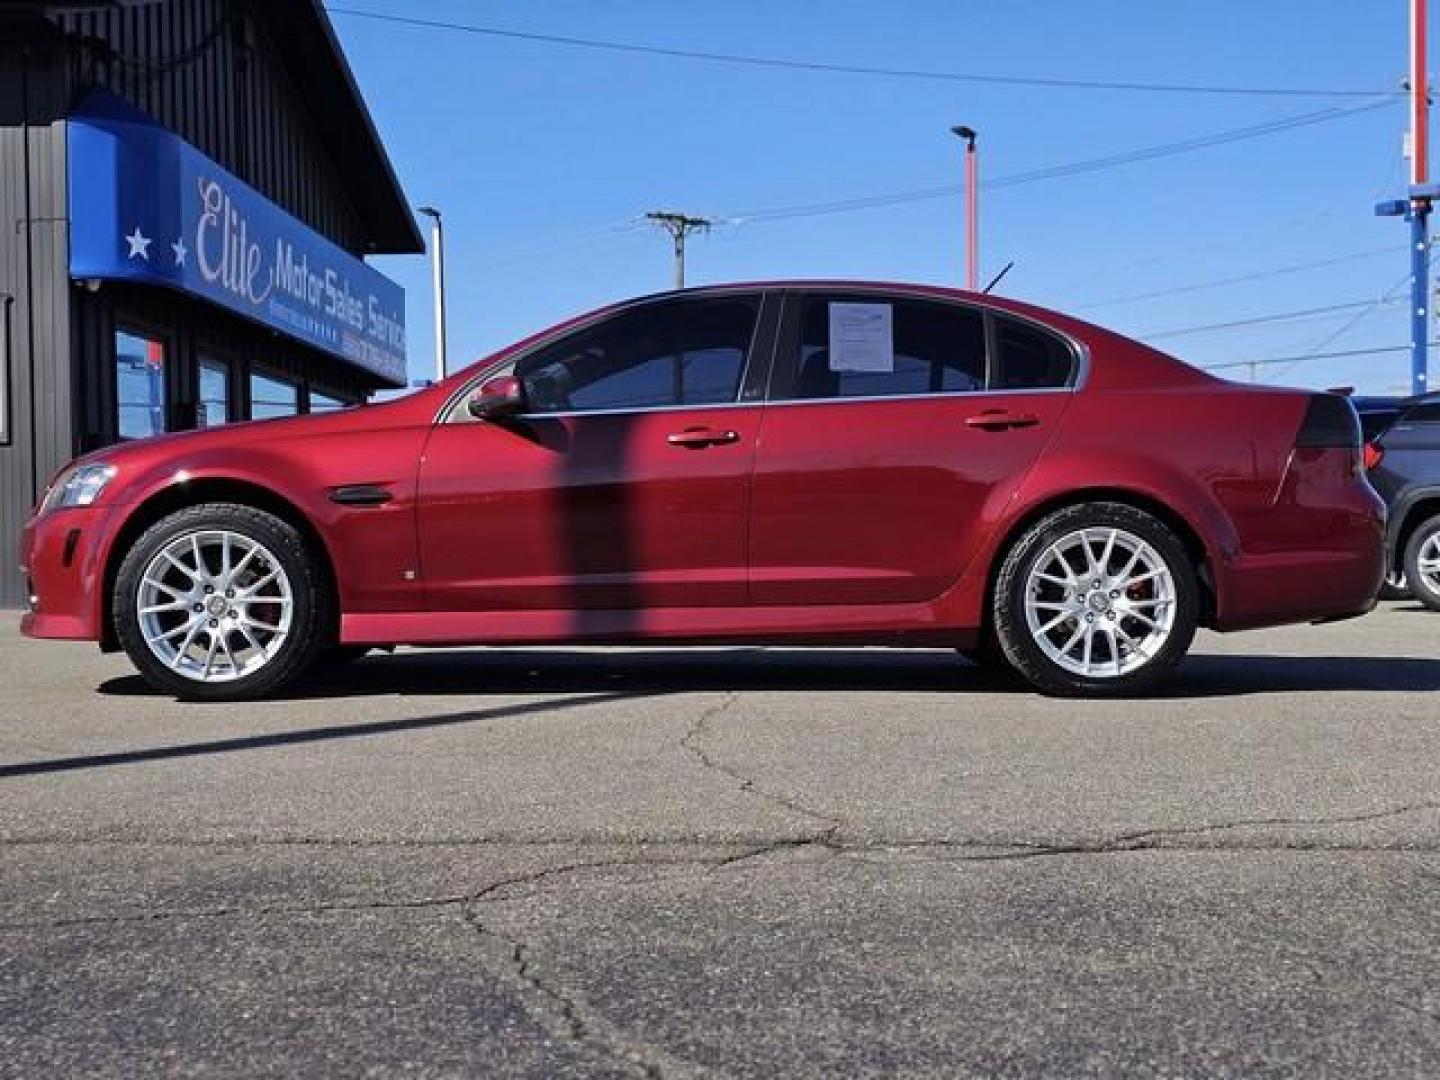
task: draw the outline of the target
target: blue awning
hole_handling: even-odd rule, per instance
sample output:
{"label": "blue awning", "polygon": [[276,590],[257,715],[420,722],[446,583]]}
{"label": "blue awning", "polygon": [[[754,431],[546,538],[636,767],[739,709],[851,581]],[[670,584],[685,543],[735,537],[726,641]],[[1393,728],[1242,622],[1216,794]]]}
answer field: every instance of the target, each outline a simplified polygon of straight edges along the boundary
{"label": "blue awning", "polygon": [[392,386],[406,384],[404,289],[290,215],[151,118],[110,93],[97,92],[86,98],[67,123],[71,230],[70,273],[75,279],[114,279],[160,284],[209,300],[342,359]]}

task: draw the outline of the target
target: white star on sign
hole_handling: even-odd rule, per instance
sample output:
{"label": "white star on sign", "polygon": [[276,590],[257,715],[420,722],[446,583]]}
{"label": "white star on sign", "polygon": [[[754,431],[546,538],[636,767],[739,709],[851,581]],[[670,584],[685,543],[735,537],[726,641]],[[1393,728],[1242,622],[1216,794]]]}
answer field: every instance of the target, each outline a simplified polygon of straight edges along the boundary
{"label": "white star on sign", "polygon": [[137,224],[132,234],[124,238],[129,246],[128,258],[140,258],[148,261],[148,247],[152,240],[143,236]]}
{"label": "white star on sign", "polygon": [[182,237],[170,245],[174,254],[175,266],[184,266],[188,252]]}

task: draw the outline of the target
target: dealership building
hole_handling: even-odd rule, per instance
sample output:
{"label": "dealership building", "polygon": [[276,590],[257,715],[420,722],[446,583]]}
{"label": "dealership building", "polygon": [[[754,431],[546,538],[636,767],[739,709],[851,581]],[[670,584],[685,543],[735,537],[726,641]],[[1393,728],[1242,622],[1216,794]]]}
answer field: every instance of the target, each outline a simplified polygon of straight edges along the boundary
{"label": "dealership building", "polygon": [[120,0],[45,4],[0,0],[0,553],[0,607],[25,600],[14,548],[23,520],[52,473],[72,456],[123,440],[247,419],[339,408],[405,382],[404,296],[400,287],[363,262],[367,254],[422,253],[423,240],[319,0]]}

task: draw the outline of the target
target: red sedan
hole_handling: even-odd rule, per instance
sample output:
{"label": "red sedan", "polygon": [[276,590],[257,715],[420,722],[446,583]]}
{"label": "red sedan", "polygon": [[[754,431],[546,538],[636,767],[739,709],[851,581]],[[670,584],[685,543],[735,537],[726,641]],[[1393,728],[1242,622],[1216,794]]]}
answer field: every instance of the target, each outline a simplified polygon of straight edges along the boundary
{"label": "red sedan", "polygon": [[340,413],[243,424],[118,445],[77,460],[57,476],[24,532],[21,552],[33,595],[21,628],[32,637],[87,639],[125,650],[151,684],[186,698],[221,699],[264,695],[297,678],[317,657],[384,645],[558,643],[781,643],[953,647],[981,662],[1009,665],[1044,692],[1109,696],[1149,689],[1179,663],[1199,625],[1224,630],[1356,616],[1371,609],[1383,572],[1383,506],[1362,475],[1358,426],[1350,404],[1336,396],[1228,384],[1109,331],[1025,304],[934,287],[799,283],[699,289],[622,303],[539,334],[411,397]]}

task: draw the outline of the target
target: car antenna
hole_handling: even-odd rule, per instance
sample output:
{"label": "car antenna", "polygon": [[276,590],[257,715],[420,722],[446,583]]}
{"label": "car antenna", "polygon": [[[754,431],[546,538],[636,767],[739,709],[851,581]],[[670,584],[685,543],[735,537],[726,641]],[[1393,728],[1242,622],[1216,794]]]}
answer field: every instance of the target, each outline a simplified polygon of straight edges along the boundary
{"label": "car antenna", "polygon": [[988,294],[1000,281],[1009,271],[1014,265],[1014,260],[1010,260],[1002,269],[985,287],[982,291],[983,294]]}

